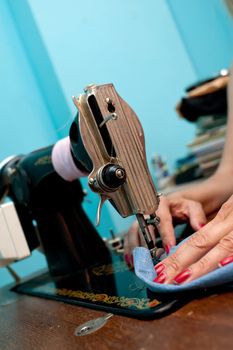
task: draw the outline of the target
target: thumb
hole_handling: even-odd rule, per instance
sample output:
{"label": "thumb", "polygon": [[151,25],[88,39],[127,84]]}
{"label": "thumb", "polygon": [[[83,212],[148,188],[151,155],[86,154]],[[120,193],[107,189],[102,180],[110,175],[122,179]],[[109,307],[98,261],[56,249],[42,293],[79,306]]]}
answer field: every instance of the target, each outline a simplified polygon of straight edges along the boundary
{"label": "thumb", "polygon": [[192,228],[196,231],[200,229],[207,223],[207,219],[204,211],[202,206],[199,202],[189,201],[192,203],[189,203],[189,221]]}
{"label": "thumb", "polygon": [[172,221],[172,217],[170,211],[168,202],[166,197],[162,196],[160,199],[159,210],[158,208],[157,214],[160,219],[160,223],[157,227],[159,231],[165,250],[168,253],[171,247],[172,247],[176,244],[176,240]]}

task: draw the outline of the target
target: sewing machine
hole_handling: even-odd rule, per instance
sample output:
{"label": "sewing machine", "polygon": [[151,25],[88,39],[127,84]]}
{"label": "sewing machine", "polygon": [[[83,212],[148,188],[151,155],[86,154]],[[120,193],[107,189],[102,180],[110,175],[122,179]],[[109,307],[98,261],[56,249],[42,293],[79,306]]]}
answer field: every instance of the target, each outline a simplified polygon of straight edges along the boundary
{"label": "sewing machine", "polygon": [[150,234],[149,225],[156,225],[159,221],[155,214],[159,200],[147,166],[143,130],[135,113],[117,93],[112,84],[88,86],[81,95],[73,100],[79,112],[71,125],[69,138],[60,141],[56,144],[30,153],[9,158],[0,164],[0,197],[8,196],[12,201],[2,205],[0,211],[1,224],[14,249],[10,251],[2,247],[1,265],[26,257],[34,249],[41,246],[47,259],[49,272],[30,283],[17,286],[17,292],[61,299],[68,296],[69,302],[85,303],[97,308],[112,309],[116,312],[139,316],[155,314],[164,305],[152,296],[150,298],[147,290],[125,263],[122,255],[112,254],[88,218],[82,207],[84,193],[77,174],[87,175],[90,189],[100,197],[100,201],[97,212],[97,225],[100,220],[101,209],[104,202],[109,200],[122,217],[136,215],[146,245],[150,251],[152,258],[156,260],[156,249]]}

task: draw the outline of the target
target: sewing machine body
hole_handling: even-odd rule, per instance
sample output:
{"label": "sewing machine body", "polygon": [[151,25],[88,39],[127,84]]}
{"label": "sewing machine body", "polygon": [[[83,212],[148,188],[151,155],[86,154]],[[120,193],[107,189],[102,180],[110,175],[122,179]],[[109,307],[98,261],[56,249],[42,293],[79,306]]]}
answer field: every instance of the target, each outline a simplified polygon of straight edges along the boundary
{"label": "sewing machine body", "polygon": [[[117,93],[112,83],[104,85],[91,85],[85,89],[86,92],[73,100],[79,111],[79,116],[80,130],[82,137],[83,143],[93,163],[93,168],[88,177],[89,181],[89,185],[92,190],[99,193],[102,198],[111,199],[119,213],[124,217],[139,214],[150,215],[156,212],[158,205],[158,198],[147,166],[145,148],[144,136],[142,127],[135,113],[130,107]],[[102,170],[108,165],[117,165],[125,174],[124,182],[118,188],[103,186],[100,179]]]}
{"label": "sewing machine body", "polygon": [[147,165],[145,147],[144,135],[142,127],[135,113],[131,108],[118,94],[112,84],[99,85],[89,85],[78,98],[72,98],[79,111],[79,124],[78,128],[81,136],[83,144],[92,162],[92,169],[88,177],[88,182],[91,189],[100,195],[100,201],[97,213],[97,225],[99,222],[101,209],[104,201],[109,200],[118,211],[122,217],[125,217],[136,214],[145,243],[150,250],[152,258],[156,261],[156,248],[150,234],[148,227],[150,225],[156,225],[159,221],[155,214],[159,203],[159,197],[156,191]]}

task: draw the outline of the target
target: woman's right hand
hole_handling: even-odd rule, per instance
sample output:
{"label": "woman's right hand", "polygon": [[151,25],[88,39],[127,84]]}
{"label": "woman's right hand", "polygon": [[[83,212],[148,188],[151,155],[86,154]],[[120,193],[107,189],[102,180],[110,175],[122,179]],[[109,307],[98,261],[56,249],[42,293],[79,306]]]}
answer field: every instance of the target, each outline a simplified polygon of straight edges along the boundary
{"label": "woman's right hand", "polygon": [[[160,223],[157,227],[158,230],[149,225],[150,230],[153,240],[157,239],[156,238],[156,234],[160,234],[163,244],[164,249],[168,253],[172,247],[176,244],[174,229],[175,224],[181,224],[187,222],[189,222],[194,231],[196,231],[206,224],[207,221],[205,213],[201,203],[191,200],[184,198],[178,191],[177,193],[171,194],[167,196],[160,196],[160,203],[156,214],[160,219]],[[141,241],[141,236],[139,233],[139,226],[136,220],[129,229],[127,234],[125,238],[124,247],[125,260],[128,264],[132,264],[132,251],[136,246],[145,245],[145,242]]]}

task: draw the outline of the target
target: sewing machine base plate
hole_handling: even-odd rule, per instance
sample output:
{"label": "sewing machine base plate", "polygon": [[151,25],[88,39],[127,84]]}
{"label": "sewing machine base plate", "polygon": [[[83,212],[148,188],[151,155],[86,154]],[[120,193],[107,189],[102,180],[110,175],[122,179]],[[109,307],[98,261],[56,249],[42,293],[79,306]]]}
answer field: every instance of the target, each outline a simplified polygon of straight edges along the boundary
{"label": "sewing machine base plate", "polygon": [[191,300],[195,298],[218,293],[224,290],[233,290],[233,285],[223,286],[220,288],[196,292],[192,294],[178,295],[179,296],[157,295],[149,291],[144,284],[125,263],[122,256],[113,255],[111,261],[106,261],[105,263],[97,264],[87,269],[81,270],[74,274],[63,277],[51,277],[48,272],[16,286],[13,290],[19,293],[55,300],[113,313],[136,318],[156,318],[164,316],[176,310]]}

